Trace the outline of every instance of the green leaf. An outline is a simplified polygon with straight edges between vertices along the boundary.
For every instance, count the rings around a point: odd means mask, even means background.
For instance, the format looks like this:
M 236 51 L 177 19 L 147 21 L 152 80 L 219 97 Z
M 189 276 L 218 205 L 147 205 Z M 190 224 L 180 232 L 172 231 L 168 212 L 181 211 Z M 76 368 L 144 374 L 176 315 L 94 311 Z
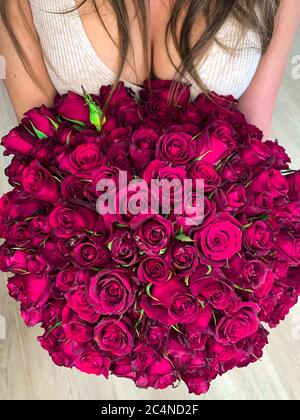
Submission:
M 208 267 L 208 270 L 206 274 L 207 275 L 211 274 L 213 270 L 213 267 L 210 265 L 206 266 Z
M 73 123 L 77 125 L 81 128 L 86 128 L 86 124 L 84 122 L 76 120 L 65 118 L 64 118 L 65 120 Z
M 62 325 L 62 324 L 61 320 L 60 322 L 58 322 L 51 327 L 48 331 L 47 334 L 49 334 Z
M 204 154 L 194 160 L 194 162 L 200 161 L 205 158 L 208 154 L 212 152 L 212 150 L 207 151 L 205 154 Z
M 156 301 L 158 301 L 158 299 L 152 296 L 151 291 L 151 289 L 153 285 L 154 284 L 150 283 L 146 286 L 146 292 L 148 296 L 152 299 Z
M 185 282 L 186 286 L 189 286 L 189 283 L 190 277 L 188 276 L 185 277 Z
M 188 243 L 192 243 L 195 241 L 190 237 L 186 235 L 180 234 L 175 237 L 175 239 L 178 241 Z
M 249 293 L 253 294 L 254 292 L 254 291 L 250 289 L 246 289 L 239 286 L 235 284 L 234 283 L 233 287 L 238 290 Z
M 159 252 L 159 255 L 164 255 L 166 253 L 167 249 L 167 248 L 163 249 Z
M 172 327 L 176 332 L 181 333 L 181 332 L 178 326 L 176 325 L 172 325 Z
M 31 121 L 31 125 L 33 129 L 36 136 L 41 140 L 48 139 L 48 136 L 36 128 L 32 123 Z
M 112 246 L 113 242 L 112 240 L 111 242 L 107 244 L 107 248 L 109 249 L 110 252 L 112 250 Z
M 55 130 L 58 130 L 59 126 L 59 124 L 54 121 L 54 120 L 47 116 L 46 117 L 51 123 Z

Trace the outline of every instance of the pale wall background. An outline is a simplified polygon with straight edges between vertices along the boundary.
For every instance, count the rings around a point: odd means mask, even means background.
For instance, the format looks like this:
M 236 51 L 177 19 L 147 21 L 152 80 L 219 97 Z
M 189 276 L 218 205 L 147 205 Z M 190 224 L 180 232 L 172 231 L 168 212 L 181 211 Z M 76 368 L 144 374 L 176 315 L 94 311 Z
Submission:
M 71 400 L 86 399 L 92 400 L 121 399 L 183 399 L 187 400 L 200 398 L 188 394 L 187 390 L 183 384 L 177 389 L 170 389 L 163 391 L 139 390 L 129 381 L 112 377 L 108 382 L 103 379 L 85 375 L 78 372 L 56 367 L 51 361 L 46 352 L 40 348 L 35 338 L 40 334 L 39 328 L 27 329 L 20 318 L 18 304 L 9 298 L 6 289 L 6 276 L 0 273 L 0 339 L 1 337 L 1 320 L 6 319 L 6 340 L 0 340 L 0 399 L 67 399 Z M 265 399 L 278 400 L 300 400 L 300 303 L 280 327 L 271 333 L 270 343 L 261 362 L 241 370 L 235 370 L 214 382 L 210 392 L 200 399 L 259 400 Z M 293 167 L 300 168 L 300 69 L 298 73 L 298 79 L 292 59 L 300 55 L 300 32 L 291 55 L 291 61 L 280 94 L 274 120 L 274 134 L 287 149 L 293 160 Z M 9 100 L 0 81 L 0 137 L 16 124 Z M 0 150 L 0 193 L 6 192 L 8 187 L 3 174 L 7 161 Z

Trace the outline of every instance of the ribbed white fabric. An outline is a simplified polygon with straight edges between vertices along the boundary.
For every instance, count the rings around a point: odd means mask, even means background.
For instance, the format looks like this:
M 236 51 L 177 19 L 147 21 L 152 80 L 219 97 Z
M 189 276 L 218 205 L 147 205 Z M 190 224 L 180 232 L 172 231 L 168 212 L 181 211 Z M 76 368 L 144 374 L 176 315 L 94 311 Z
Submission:
M 79 93 L 83 92 L 81 86 L 91 93 L 99 92 L 99 86 L 113 83 L 114 75 L 97 54 L 86 33 L 80 16 L 77 10 L 67 14 L 56 13 L 72 10 L 75 5 L 75 0 L 30 0 L 34 23 L 41 42 L 43 52 L 50 77 L 57 91 L 61 94 L 71 90 Z M 199 66 L 199 73 L 206 86 L 211 90 L 223 95 L 233 94 L 237 99 L 242 95 L 249 85 L 256 71 L 261 58 L 260 41 L 258 35 L 250 31 L 242 38 L 238 25 L 233 19 L 229 19 L 218 34 L 218 39 L 228 46 L 237 46 L 234 53 L 226 51 L 215 42 L 210 49 L 208 54 Z M 198 88 L 192 81 L 192 97 L 200 93 Z M 134 91 L 138 91 L 139 87 L 129 82 L 124 81 L 127 87 L 131 87 Z

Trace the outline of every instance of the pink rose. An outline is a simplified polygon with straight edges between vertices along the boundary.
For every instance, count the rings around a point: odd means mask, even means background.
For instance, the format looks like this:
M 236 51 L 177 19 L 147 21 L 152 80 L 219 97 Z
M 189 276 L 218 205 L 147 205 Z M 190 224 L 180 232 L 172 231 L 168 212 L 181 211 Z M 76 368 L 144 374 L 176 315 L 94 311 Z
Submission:
M 133 337 L 131 333 L 132 327 L 129 321 L 125 317 L 121 318 L 117 318 L 112 317 L 108 318 L 103 318 L 100 322 L 96 327 L 94 333 L 94 339 L 100 349 L 104 352 L 113 356 L 120 357 L 126 354 L 131 352 L 133 347 Z
M 45 105 L 41 107 L 32 109 L 24 114 L 22 121 L 22 123 L 28 130 L 30 132 L 37 135 L 37 132 L 46 137 L 49 137 L 55 134 L 56 128 L 58 128 L 58 122 L 55 116 Z
M 103 375 L 108 380 L 110 364 L 111 363 L 109 358 L 105 357 L 98 352 L 91 344 L 87 348 L 81 356 L 75 363 L 75 367 L 83 373 L 92 374 L 99 376 Z
M 222 274 L 217 270 L 215 275 L 213 270 L 212 274 L 207 274 L 207 269 L 198 269 L 190 278 L 190 289 L 193 295 L 197 296 L 199 299 L 204 301 L 204 303 L 208 303 L 214 308 L 221 311 L 228 312 L 235 311 L 239 304 L 239 300 L 231 286 L 228 285 L 222 278 Z
M 194 162 L 188 173 L 188 177 L 196 181 L 197 179 L 204 180 L 204 184 L 205 192 L 211 192 L 217 189 L 220 185 L 222 181 L 220 177 L 211 164 L 201 160 Z
M 165 284 L 168 280 L 170 276 L 170 263 L 162 257 L 158 256 L 152 256 L 146 258 L 141 261 L 139 265 L 137 274 L 139 279 L 142 284 L 147 284 L 151 283 L 159 285 Z
M 140 173 L 151 160 L 153 159 L 156 145 L 158 141 L 158 136 L 156 132 L 152 130 L 142 129 L 134 132 L 131 140 L 130 151 L 130 157 L 132 161 L 132 164 L 135 169 L 137 173 Z
M 253 303 L 241 303 L 239 309 L 234 313 L 224 317 L 219 322 L 216 329 L 216 336 L 218 341 L 222 343 L 228 343 L 235 344 L 245 338 L 249 337 L 258 331 L 259 325 L 258 313 L 260 312 L 260 307 Z
M 2 145 L 6 150 L 3 154 L 8 155 L 13 154 L 19 157 L 26 157 L 30 155 L 36 142 L 36 138 L 29 133 L 24 127 L 20 126 L 10 131 L 10 133 L 2 139 Z
M 105 164 L 105 159 L 102 153 L 99 145 L 94 143 L 86 143 L 80 145 L 74 150 L 71 152 L 67 152 L 57 157 L 58 166 L 61 171 L 65 171 L 77 176 L 80 176 L 84 178 L 90 178 L 92 172 L 98 169 Z
M 244 233 L 243 237 L 246 248 L 258 255 L 265 256 L 269 253 L 273 245 L 273 236 L 269 226 L 265 222 L 261 221 L 257 221 L 250 226 Z
M 106 315 L 123 314 L 134 304 L 134 286 L 132 281 L 124 270 L 118 269 L 113 270 L 104 270 L 102 271 L 90 280 L 89 285 L 88 299 L 99 314 Z
M 184 165 L 188 163 L 196 157 L 196 144 L 190 135 L 183 133 L 179 132 L 177 133 L 172 133 L 163 135 L 159 140 L 156 151 L 156 159 L 171 163 L 171 164 L 176 166 Z
M 38 161 L 32 161 L 27 168 L 25 168 L 22 174 L 21 184 L 24 189 L 25 193 L 32 199 L 48 202 L 52 203 L 57 201 L 59 197 L 58 187 L 56 182 L 52 175 L 44 168 L 40 165 Z
M 130 224 L 131 229 L 135 232 L 138 238 L 138 247 L 148 255 L 158 254 L 168 246 L 174 234 L 172 222 L 159 215 L 151 215 L 145 216 L 141 215 L 133 218 Z
M 201 160 L 206 163 L 215 164 L 230 155 L 230 154 L 236 146 L 236 140 L 237 134 L 232 126 L 222 121 L 218 121 L 213 124 L 209 126 L 207 130 L 197 138 L 197 156 L 202 158 Z
M 193 322 L 198 316 L 200 308 L 200 304 L 196 297 L 191 295 L 188 289 L 184 287 L 182 282 L 179 279 L 173 278 L 168 283 L 159 286 L 155 285 L 151 288 L 151 296 L 146 295 L 142 295 L 141 304 L 142 309 L 144 309 L 147 316 L 166 325 L 174 325 L 178 323 L 184 324 Z
M 242 234 L 241 227 L 238 221 L 226 213 L 219 213 L 211 223 L 202 229 L 199 230 L 195 235 L 195 242 L 206 258 L 213 261 L 221 261 L 229 259 L 241 250 L 242 244 Z
M 72 289 L 66 293 L 65 297 L 70 308 L 83 320 L 90 323 L 95 323 L 100 319 L 100 315 L 90 303 L 88 299 L 86 286 L 82 285 L 83 286 L 77 286 Z
M 71 309 L 66 305 L 62 314 L 62 324 L 65 334 L 68 339 L 73 340 L 79 343 L 86 343 L 92 340 L 93 336 L 93 329 L 91 325 L 89 325 L 73 313 Z

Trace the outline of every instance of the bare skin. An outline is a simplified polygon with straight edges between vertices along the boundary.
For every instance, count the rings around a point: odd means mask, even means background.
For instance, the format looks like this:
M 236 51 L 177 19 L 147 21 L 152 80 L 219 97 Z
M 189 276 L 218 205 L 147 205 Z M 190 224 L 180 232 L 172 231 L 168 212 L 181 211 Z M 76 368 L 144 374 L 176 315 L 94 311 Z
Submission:
M 276 29 L 269 49 L 262 59 L 254 79 L 241 99 L 239 106 L 250 122 L 260 127 L 264 131 L 266 138 L 270 134 L 273 112 L 294 38 L 300 21 L 300 0 L 282 0 L 276 23 Z M 16 1 L 11 1 L 11 12 L 14 18 L 14 29 L 43 87 L 42 91 L 27 73 L 0 20 L 0 54 L 6 57 L 7 63 L 7 78 L 5 82 L 19 120 L 27 109 L 44 103 L 50 105 L 55 94 L 55 90 L 50 81 L 43 59 L 37 35 L 26 26 L 22 21 Z M 169 16 L 169 0 L 151 0 L 150 29 L 149 37 L 151 56 L 151 65 L 153 74 L 158 78 L 169 79 L 173 78 L 175 71 L 168 57 L 164 41 L 165 26 Z M 98 55 L 113 72 L 117 72 L 118 64 L 118 50 L 101 24 L 97 16 L 92 9 L 91 4 L 86 4 L 80 11 L 82 20 L 87 34 Z M 147 73 L 143 59 L 143 46 L 139 36 L 134 36 L 133 41 L 133 49 L 129 56 L 122 75 L 124 79 L 139 85 L 146 77 Z M 115 19 L 111 11 L 99 0 L 101 15 L 113 37 L 117 39 L 117 29 Z M 21 2 L 29 27 L 34 28 L 28 0 Z M 139 30 L 138 23 L 133 10 L 129 8 L 131 27 L 133 33 Z M 205 29 L 204 22 L 202 18 L 194 31 L 193 38 L 199 36 Z M 169 45 L 175 65 L 179 65 L 179 58 L 174 47 Z

